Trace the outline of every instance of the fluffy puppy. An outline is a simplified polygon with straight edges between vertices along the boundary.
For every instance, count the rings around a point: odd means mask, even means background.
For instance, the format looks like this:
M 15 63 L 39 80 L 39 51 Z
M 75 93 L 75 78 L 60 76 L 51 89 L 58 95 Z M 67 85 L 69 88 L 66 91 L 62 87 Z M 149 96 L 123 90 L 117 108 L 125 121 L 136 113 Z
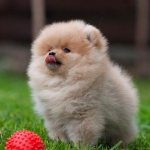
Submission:
M 135 114 L 137 109 L 137 96 L 130 79 L 119 67 L 111 62 L 107 53 L 107 41 L 99 30 L 93 26 L 79 20 L 56 23 L 46 26 L 34 42 L 32 48 L 32 55 L 31 62 L 28 69 L 29 83 L 32 90 L 33 99 L 35 103 L 36 109 L 43 117 L 45 121 L 45 126 L 47 129 L 50 138 L 68 141 L 72 141 L 76 143 L 89 144 L 94 145 L 100 141 L 102 141 L 113 144 L 121 140 L 126 144 L 133 140 L 136 134 Z

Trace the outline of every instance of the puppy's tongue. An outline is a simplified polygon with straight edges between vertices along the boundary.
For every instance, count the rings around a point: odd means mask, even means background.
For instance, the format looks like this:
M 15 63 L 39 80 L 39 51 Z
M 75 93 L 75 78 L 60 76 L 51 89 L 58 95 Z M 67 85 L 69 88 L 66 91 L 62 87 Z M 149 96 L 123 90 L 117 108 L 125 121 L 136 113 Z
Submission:
M 48 55 L 45 60 L 46 64 L 51 63 L 56 63 L 56 59 L 55 56 L 51 55 Z

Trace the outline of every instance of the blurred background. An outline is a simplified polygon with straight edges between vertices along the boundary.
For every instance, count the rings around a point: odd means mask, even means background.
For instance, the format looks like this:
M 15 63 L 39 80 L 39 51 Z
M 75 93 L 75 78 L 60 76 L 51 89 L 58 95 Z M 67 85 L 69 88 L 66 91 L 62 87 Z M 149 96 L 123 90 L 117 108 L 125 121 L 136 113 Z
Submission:
M 110 55 L 113 60 L 118 63 L 131 73 L 135 75 L 144 76 L 150 76 L 150 0 L 112 0 L 114 1 L 106 0 L 42 0 L 24 0 L 26 1 L 16 0 L 11 1 L 9 0 L 0 0 L 0 71 L 8 70 L 13 71 L 20 73 L 25 73 L 27 67 L 29 63 L 31 42 L 36 36 L 45 24 L 49 24 L 53 22 L 62 21 L 66 21 L 72 19 L 81 19 L 95 26 L 100 29 L 107 38 L 109 42 L 109 51 Z

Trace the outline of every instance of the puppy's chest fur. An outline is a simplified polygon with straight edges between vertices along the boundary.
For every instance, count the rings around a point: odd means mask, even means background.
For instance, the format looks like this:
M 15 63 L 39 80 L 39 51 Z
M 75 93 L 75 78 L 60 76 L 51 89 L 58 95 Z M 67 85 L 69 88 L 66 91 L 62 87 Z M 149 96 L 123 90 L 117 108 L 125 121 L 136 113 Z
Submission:
M 73 83 L 66 80 L 54 81 L 56 80 L 52 80 L 47 84 L 43 84 L 43 88 L 41 91 L 37 92 L 39 97 L 39 99 L 44 107 L 44 113 L 49 119 L 54 120 L 60 118 L 66 121 L 69 119 L 83 119 L 95 112 L 98 108 L 99 104 L 98 105 L 99 101 L 98 98 L 99 92 L 97 92 L 98 88 L 96 82 L 91 82 L 84 80 L 78 81 Z

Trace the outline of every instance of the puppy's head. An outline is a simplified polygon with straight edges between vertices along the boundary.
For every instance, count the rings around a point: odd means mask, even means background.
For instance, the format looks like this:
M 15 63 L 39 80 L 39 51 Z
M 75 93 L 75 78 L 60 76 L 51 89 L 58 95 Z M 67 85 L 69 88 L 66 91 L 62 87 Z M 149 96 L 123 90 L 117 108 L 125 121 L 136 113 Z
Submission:
M 87 24 L 86 24 L 82 21 L 77 20 L 75 21 L 57 23 L 51 24 L 53 25 L 46 26 L 34 42 L 32 47 L 33 61 L 40 60 L 39 66 L 44 68 L 46 67 L 49 72 L 56 73 L 60 73 L 65 72 L 72 68 L 78 64 L 84 59 L 87 58 L 87 64 L 90 58 L 92 57 L 87 57 L 90 55 L 94 53 L 102 54 L 105 53 L 106 49 L 107 43 L 105 39 L 99 30 L 91 25 Z

